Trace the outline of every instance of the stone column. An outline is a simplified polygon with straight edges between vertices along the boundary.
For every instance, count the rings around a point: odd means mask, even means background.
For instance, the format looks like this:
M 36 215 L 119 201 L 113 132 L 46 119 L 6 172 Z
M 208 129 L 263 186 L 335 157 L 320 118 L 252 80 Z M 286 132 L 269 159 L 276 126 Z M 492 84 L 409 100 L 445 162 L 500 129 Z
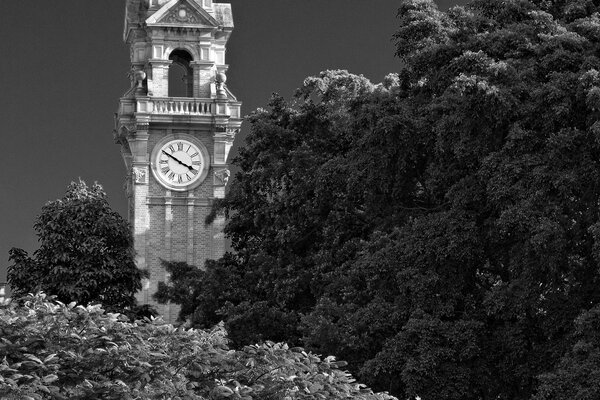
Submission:
M 136 253 L 136 263 L 139 269 L 147 269 L 146 254 L 147 233 L 150 226 L 150 221 L 149 208 L 147 203 L 149 183 L 149 163 L 147 150 L 148 148 L 148 123 L 138 123 L 136 129 L 127 139 L 131 150 L 132 160 L 131 180 L 132 190 L 132 197 L 134 205 L 132 220 L 134 240 L 134 249 Z M 137 300 L 142 303 L 146 303 L 150 300 L 149 285 L 148 281 L 144 280 L 142 289 L 136 296 Z
M 210 61 L 194 61 L 189 64 L 193 68 L 194 84 L 193 96 L 199 98 L 210 98 L 211 91 L 210 88 L 210 84 L 212 80 L 214 74 L 213 70 L 214 66 L 214 62 Z
M 169 67 L 172 63 L 172 60 L 152 59 L 149 62 L 151 70 L 151 77 L 148 77 L 148 94 L 157 97 L 168 97 Z

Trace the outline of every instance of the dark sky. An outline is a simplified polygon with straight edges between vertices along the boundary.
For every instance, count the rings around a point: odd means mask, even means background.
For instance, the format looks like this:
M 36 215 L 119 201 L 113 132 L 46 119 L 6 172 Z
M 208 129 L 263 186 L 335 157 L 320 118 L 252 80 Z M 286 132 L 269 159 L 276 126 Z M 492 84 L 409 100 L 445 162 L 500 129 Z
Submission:
M 34 219 L 46 202 L 61 197 L 69 183 L 81 177 L 89 183 L 97 181 L 103 185 L 113 208 L 126 216 L 126 202 L 123 189 L 125 170 L 118 147 L 113 141 L 114 115 L 120 95 L 128 88 L 129 55 L 122 41 L 123 18 L 125 0 L 27 0 L 9 1 L 3 1 L 0 16 L 0 125 L 1 129 L 0 184 L 0 280 L 4 282 L 9 248 L 18 246 L 32 253 L 38 246 L 33 227 Z M 244 104 L 243 114 L 265 105 L 273 91 L 288 98 L 306 77 L 327 69 L 345 69 L 378 82 L 388 73 L 399 70 L 391 37 L 397 26 L 395 16 L 400 0 L 231 0 L 236 27 L 228 45 L 227 61 L 229 65 L 228 86 Z M 439 8 L 446 9 L 458 0 L 438 0 Z

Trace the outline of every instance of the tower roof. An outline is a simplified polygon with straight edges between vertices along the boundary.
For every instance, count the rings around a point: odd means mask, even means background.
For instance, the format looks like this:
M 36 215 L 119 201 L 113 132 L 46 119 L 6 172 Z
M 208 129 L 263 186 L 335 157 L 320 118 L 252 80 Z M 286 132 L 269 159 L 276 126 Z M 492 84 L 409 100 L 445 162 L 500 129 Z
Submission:
M 202 7 L 198 0 L 171 0 L 150 16 L 145 21 L 147 25 L 196 25 L 218 27 L 222 25 L 213 16 Z
M 219 28 L 230 31 L 234 28 L 231 5 L 227 3 L 212 3 L 212 8 L 206 9 L 202 6 L 202 0 L 159 0 L 155 5 L 150 7 L 148 0 L 127 0 L 126 7 L 124 30 L 123 38 L 127 42 L 129 34 L 133 30 L 143 28 L 143 25 L 168 26 L 206 27 Z

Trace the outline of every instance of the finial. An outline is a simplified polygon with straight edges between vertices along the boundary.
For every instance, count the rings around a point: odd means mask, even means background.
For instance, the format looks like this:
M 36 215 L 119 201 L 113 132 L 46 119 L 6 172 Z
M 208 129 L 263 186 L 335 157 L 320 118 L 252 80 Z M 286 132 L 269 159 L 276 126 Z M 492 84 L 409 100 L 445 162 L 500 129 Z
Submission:
M 216 80 L 217 94 L 218 97 L 226 97 L 225 84 L 227 77 L 225 73 L 223 72 L 218 72 L 215 79 Z
M 146 73 L 142 70 L 138 70 L 134 72 L 134 78 L 137 82 L 136 90 L 136 94 L 143 94 L 144 91 L 143 82 L 146 78 Z

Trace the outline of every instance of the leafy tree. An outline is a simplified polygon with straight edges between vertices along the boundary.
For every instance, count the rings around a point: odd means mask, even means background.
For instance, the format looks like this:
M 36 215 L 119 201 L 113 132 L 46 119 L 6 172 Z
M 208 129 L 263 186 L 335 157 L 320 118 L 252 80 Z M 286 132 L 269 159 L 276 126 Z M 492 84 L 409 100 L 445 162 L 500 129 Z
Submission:
M 231 237 L 234 253 L 197 276 L 199 288 L 219 288 L 213 268 L 230 266 L 225 285 L 232 285 L 213 301 L 201 296 L 190 302 L 199 309 L 210 303 L 211 315 L 199 314 L 194 323 L 207 324 L 222 318 L 238 345 L 274 331 L 319 353 L 335 354 L 349 361 L 349 368 L 368 384 L 402 398 L 445 399 L 509 399 L 552 398 L 557 389 L 549 387 L 549 377 L 565 378 L 564 365 L 573 365 L 579 321 L 600 304 L 600 230 L 598 202 L 600 195 L 600 1 L 477 0 L 441 13 L 431 0 L 404 0 L 398 12 L 399 26 L 395 38 L 402 69 L 377 85 L 344 71 L 327 71 L 306 80 L 290 103 L 275 95 L 268 107 L 250 115 L 251 132 L 236 162 L 240 169 L 226 197 L 215 209 L 229 217 L 225 232 Z M 593 346 L 581 373 L 586 379 L 576 393 L 593 392 Z M 257 319 L 245 330 L 234 322 L 247 321 L 257 314 L 278 316 L 275 321 Z
M 84 307 L 73 304 L 66 305 L 40 294 L 26 297 L 21 305 L 0 303 L 0 396 L 4 399 L 174 399 L 214 399 L 267 400 L 318 399 L 395 400 L 385 393 L 375 394 L 363 385 L 358 384 L 348 373 L 338 369 L 345 364 L 334 360 L 333 356 L 323 359 L 300 348 L 289 348 L 286 344 L 269 342 L 245 347 L 237 351 L 230 351 L 227 346 L 226 333 L 220 325 L 209 331 L 175 328 L 156 319 L 145 323 L 128 323 L 122 315 L 107 313 L 98 305 Z
M 541 383 L 539 390 L 533 400 L 583 400 L 600 398 L 600 307 L 596 306 L 583 314 L 575 321 L 574 344 L 562 358 L 555 370 L 540 377 Z
M 141 279 L 145 274 L 135 266 L 132 235 L 128 224 L 119 214 L 110 208 L 103 188 L 97 183 L 89 187 L 81 180 L 70 184 L 64 197 L 55 201 L 48 202 L 43 208 L 34 225 L 40 245 L 31 258 L 23 249 L 11 248 L 9 260 L 13 263 L 8 269 L 8 280 L 13 291 L 13 296 L 17 297 L 42 290 L 57 297 L 61 301 L 68 303 L 75 301 L 83 304 L 100 303 L 108 308 L 122 311 L 135 305 L 134 295 L 141 287 Z
M 193 326 L 208 329 L 222 321 L 225 315 L 236 315 L 236 319 L 228 319 L 227 326 L 233 333 L 228 336 L 235 344 L 251 344 L 268 340 L 280 341 L 284 339 L 293 339 L 297 342 L 298 338 L 293 335 L 296 330 L 297 316 L 291 316 L 272 306 L 257 295 L 244 279 L 251 279 L 238 269 L 243 266 L 232 253 L 228 253 L 218 261 L 209 260 L 205 271 L 184 262 L 163 262 L 163 265 L 170 275 L 170 284 L 159 283 L 158 292 L 153 296 L 160 302 L 171 302 L 181 305 L 180 314 L 180 321 L 188 320 Z
M 197 281 L 191 285 L 197 287 L 190 298 L 197 311 L 193 314 L 183 309 L 182 319 L 192 316 L 193 322 L 207 328 L 227 315 L 227 328 L 236 344 L 247 344 L 269 335 L 270 339 L 297 342 L 301 335 L 298 329 L 301 313 L 310 311 L 316 302 L 311 287 L 312 272 L 304 267 L 312 264 L 307 259 L 318 255 L 313 251 L 322 238 L 320 215 L 314 213 L 312 204 L 303 204 L 303 200 L 314 191 L 312 178 L 319 167 L 333 156 L 344 142 L 349 142 L 343 131 L 331 134 L 328 127 L 334 123 L 329 117 L 331 113 L 336 113 L 336 124 L 343 126 L 348 118 L 340 102 L 349 102 L 352 97 L 372 90 L 373 86 L 366 78 L 353 76 L 343 71 L 333 71 L 325 79 L 308 79 L 302 96 L 310 97 L 313 90 L 323 87 L 329 104 L 319 108 L 306 104 L 307 112 L 303 114 L 288 106 L 282 98 L 274 97 L 271 104 L 272 113 L 262 109 L 250 117 L 253 132 L 248 138 L 248 147 L 240 149 L 241 155 L 238 160 L 245 176 L 234 182 L 226 202 L 221 204 L 227 212 L 234 207 L 225 204 L 234 204 L 241 206 L 235 213 L 246 214 L 244 218 L 231 218 L 226 229 L 236 250 L 235 256 L 227 255 L 216 263 L 209 264 L 206 272 L 197 271 L 190 278 Z M 188 278 L 180 279 L 181 275 L 174 274 L 171 289 L 159 288 L 158 299 L 184 304 L 174 293 L 189 285 Z M 313 133 L 309 136 L 297 134 L 297 129 Z M 351 88 L 351 92 L 337 89 L 342 87 Z M 289 202 L 289 198 L 296 198 L 297 202 Z M 331 80 L 330 91 L 326 87 Z

